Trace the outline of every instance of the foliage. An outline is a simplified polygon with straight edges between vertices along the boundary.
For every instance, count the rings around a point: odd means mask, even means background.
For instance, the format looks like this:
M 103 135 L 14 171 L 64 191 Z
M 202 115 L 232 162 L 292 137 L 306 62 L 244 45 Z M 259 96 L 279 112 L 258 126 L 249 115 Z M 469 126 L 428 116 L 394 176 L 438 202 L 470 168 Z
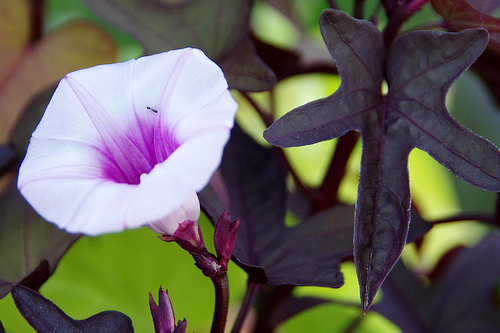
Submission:
M 233 330 L 239 331 L 253 306 L 255 316 L 245 322 L 256 332 L 269 332 L 281 325 L 287 332 L 304 331 L 309 327 L 282 325 L 316 312 L 315 321 L 324 323 L 336 317 L 335 331 L 377 332 L 373 318 L 385 317 L 406 332 L 432 331 L 495 331 L 500 329 L 499 254 L 500 199 L 496 198 L 458 213 L 438 219 L 425 209 L 424 198 L 411 195 L 409 156 L 415 148 L 423 150 L 456 176 L 482 192 L 500 192 L 500 151 L 494 143 L 467 128 L 452 116 L 453 83 L 467 70 L 483 81 L 479 87 L 497 113 L 500 99 L 499 20 L 494 16 L 500 2 L 485 0 L 385 0 L 381 1 L 229 0 L 84 0 L 90 9 L 85 20 L 71 20 L 46 32 L 49 5 L 43 1 L 8 0 L 0 3 L 0 30 L 5 37 L 0 42 L 0 176 L 0 298 L 11 293 L 19 311 L 36 331 L 69 325 L 60 331 L 92 331 L 129 324 L 129 315 L 136 330 L 151 330 L 154 324 L 143 325 L 145 315 L 136 316 L 125 303 L 145 296 L 140 308 L 147 308 L 147 292 L 165 284 L 174 296 L 176 285 L 184 291 L 183 302 L 172 302 L 187 319 L 188 330 L 207 330 L 206 305 L 192 304 L 205 284 L 194 281 L 183 289 L 172 280 L 196 279 L 181 263 L 187 260 L 183 252 L 152 255 L 159 241 L 139 230 L 111 237 L 82 238 L 64 255 L 80 235 L 70 235 L 43 221 L 20 196 L 13 183 L 30 137 L 52 94 L 55 82 L 71 70 L 116 61 L 117 50 L 131 46 L 117 28 L 133 36 L 146 55 L 188 46 L 200 48 L 221 67 L 240 106 L 238 122 L 225 149 L 221 166 L 199 197 L 206 218 L 215 224 L 223 210 L 240 220 L 232 259 L 245 273 L 231 273 L 239 268 L 230 264 L 231 306 L 240 308 Z M 119 287 L 128 295 L 110 297 L 122 313 L 96 311 L 77 314 L 89 319 L 77 320 L 58 300 L 46 298 L 59 282 L 57 264 L 71 257 L 73 270 L 87 265 L 97 272 L 109 272 L 110 280 L 94 281 L 101 293 Z M 307 102 L 282 116 L 277 111 L 276 90 L 289 79 L 300 79 L 311 73 L 340 77 L 340 86 L 328 96 Z M 451 249 L 432 267 L 426 264 L 424 252 L 435 230 L 447 224 L 463 228 L 462 221 L 472 221 L 484 227 L 476 246 Z M 310 145 L 335 139 L 335 147 L 320 184 L 309 184 L 296 168 L 306 164 L 318 169 L 314 159 L 294 165 L 286 148 Z M 357 150 L 361 150 L 355 206 L 340 193 L 350 177 Z M 338 297 L 356 277 L 343 274 L 354 262 L 361 301 Z M 288 22 L 267 33 L 275 37 L 266 39 L 265 30 L 255 25 L 265 22 L 262 11 Z M 473 202 L 472 194 L 451 186 L 456 193 L 439 192 L 438 185 L 433 189 L 445 197 L 459 196 Z M 487 119 L 486 110 L 478 107 L 467 111 L 478 119 Z M 303 286 L 322 287 L 320 294 L 300 294 Z M 173 281 L 164 281 L 155 274 L 140 280 L 155 268 Z M 118 271 L 141 261 L 141 272 Z M 93 252 L 85 241 L 101 244 L 103 252 Z M 254 127 L 243 114 L 245 107 L 257 120 Z M 127 249 L 134 236 L 145 244 Z M 276 43 L 276 36 L 291 37 L 292 42 Z M 489 125 L 498 128 L 500 119 L 495 113 Z M 9 319 L 0 314 L 0 321 L 10 332 Z M 328 53 L 317 37 L 318 23 Z M 248 285 L 244 300 L 241 296 L 245 277 Z M 82 248 L 81 259 L 70 251 Z M 33 315 L 46 318 L 44 322 L 30 319 Z M 114 257 L 104 258 L 107 248 Z M 135 258 L 120 258 L 120 246 L 124 255 Z M 331 319 L 322 309 L 332 310 Z M 430 178 L 433 170 L 422 170 Z M 203 224 L 205 237 L 210 228 Z M 90 273 L 83 280 L 93 281 Z

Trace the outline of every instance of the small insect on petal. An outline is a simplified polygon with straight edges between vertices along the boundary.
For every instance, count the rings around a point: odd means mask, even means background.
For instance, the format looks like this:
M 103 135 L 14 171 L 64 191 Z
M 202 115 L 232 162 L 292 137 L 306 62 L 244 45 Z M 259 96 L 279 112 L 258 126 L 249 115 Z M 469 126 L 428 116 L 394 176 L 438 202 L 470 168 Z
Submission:
M 62 79 L 51 100 L 37 129 L 19 172 L 18 187 L 31 205 L 47 220 L 72 233 L 82 233 L 93 236 L 157 223 L 161 224 L 161 235 L 174 235 L 184 221 L 192 221 L 193 236 L 189 239 L 197 249 L 203 245 L 197 223 L 200 215 L 200 206 L 196 193 L 205 187 L 220 164 L 225 144 L 229 138 L 238 106 L 232 97 L 221 69 L 200 50 L 186 47 L 115 64 L 101 65 L 69 73 Z

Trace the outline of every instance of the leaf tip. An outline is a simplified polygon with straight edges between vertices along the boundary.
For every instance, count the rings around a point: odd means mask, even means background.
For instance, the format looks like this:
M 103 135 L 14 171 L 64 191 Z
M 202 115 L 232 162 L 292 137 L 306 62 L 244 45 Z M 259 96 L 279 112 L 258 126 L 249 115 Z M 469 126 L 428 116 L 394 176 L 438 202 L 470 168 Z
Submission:
M 376 294 L 378 290 L 378 288 L 375 292 L 368 290 L 363 291 L 361 301 L 362 299 L 362 315 L 365 316 L 369 310 L 375 297 Z

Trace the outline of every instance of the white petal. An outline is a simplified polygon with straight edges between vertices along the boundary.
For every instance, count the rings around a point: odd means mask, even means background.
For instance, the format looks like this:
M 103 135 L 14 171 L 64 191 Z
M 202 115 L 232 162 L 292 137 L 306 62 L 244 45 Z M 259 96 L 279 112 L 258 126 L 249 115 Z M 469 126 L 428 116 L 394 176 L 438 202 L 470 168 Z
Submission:
M 227 90 L 227 84 L 220 69 L 199 50 L 183 49 L 142 58 L 119 64 L 99 66 L 71 73 L 60 83 L 41 122 L 34 133 L 25 159 L 19 171 L 18 187 L 31 205 L 46 219 L 71 232 L 80 232 L 92 235 L 123 230 L 160 221 L 172 214 L 207 184 L 212 174 L 218 166 L 233 123 L 237 106 Z
M 187 220 L 194 221 L 198 221 L 200 214 L 200 206 L 197 194 L 194 192 L 192 192 L 188 199 L 181 205 L 177 207 L 174 211 L 167 216 L 158 221 L 148 225 L 150 229 L 162 235 L 174 235 L 178 228 L 179 224 Z

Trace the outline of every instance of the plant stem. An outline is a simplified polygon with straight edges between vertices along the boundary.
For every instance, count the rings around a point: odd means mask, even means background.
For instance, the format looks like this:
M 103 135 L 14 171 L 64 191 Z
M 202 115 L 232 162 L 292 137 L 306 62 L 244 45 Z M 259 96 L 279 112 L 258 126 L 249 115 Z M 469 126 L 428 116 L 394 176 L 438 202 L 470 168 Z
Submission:
M 301 179 L 296 173 L 292 167 L 283 149 L 277 147 L 273 149 L 275 149 L 278 155 L 279 155 L 285 166 L 294 180 L 297 187 L 302 193 L 312 200 L 314 200 L 315 195 L 312 190 L 302 183 Z M 245 98 L 256 111 L 260 116 L 262 120 L 268 128 L 272 124 L 274 116 L 266 113 L 255 101 L 250 95 L 243 91 L 239 91 L 242 97 Z M 272 90 L 271 92 L 271 104 L 274 104 L 274 99 L 272 96 Z M 271 108 L 274 109 L 274 107 Z
M 387 50 L 396 38 L 402 24 L 423 7 L 429 0 L 414 0 L 407 2 L 404 6 L 400 7 L 394 3 L 385 2 L 386 9 L 389 20 L 387 25 L 384 31 L 384 39 Z
M 260 289 L 259 297 L 257 301 L 257 321 L 253 331 L 255 333 L 272 333 L 279 323 L 272 320 L 273 316 L 278 305 L 290 298 L 295 286 L 289 285 L 283 285 L 274 287 L 266 286 Z
M 410 1 L 405 7 L 406 11 L 411 12 L 409 13 L 413 14 L 421 9 L 424 5 L 430 1 L 431 0 L 412 0 L 414 1 Z
M 243 91 L 239 91 L 242 97 L 246 99 L 250 104 L 258 113 L 266 126 L 268 127 L 272 124 L 273 120 L 273 116 L 269 114 L 264 111 L 255 101 L 249 94 Z
M 328 0 L 328 3 L 330 7 L 334 9 L 338 9 L 338 5 L 337 5 L 335 0 Z
M 254 282 L 248 281 L 246 294 L 240 309 L 239 313 L 232 330 L 231 333 L 239 333 L 249 312 L 251 308 L 257 292 L 261 285 Z
M 364 5 L 364 0 L 356 0 L 354 6 L 354 17 L 358 19 L 363 19 Z
M 431 223 L 436 224 L 446 223 L 450 222 L 471 221 L 478 221 L 485 222 L 493 224 L 497 224 L 497 222 L 495 216 L 487 214 L 461 214 L 453 216 L 452 216 L 448 218 L 438 219 L 439 220 L 430 221 Z
M 214 315 L 211 329 L 211 333 L 223 333 L 225 328 L 227 317 L 229 301 L 229 287 L 227 273 L 222 271 L 211 279 L 214 285 L 215 291 L 215 298 L 216 296 Z
M 39 40 L 43 35 L 43 20 L 45 1 L 43 0 L 35 0 L 30 2 L 30 21 L 31 25 L 30 38 L 30 42 L 33 43 Z

